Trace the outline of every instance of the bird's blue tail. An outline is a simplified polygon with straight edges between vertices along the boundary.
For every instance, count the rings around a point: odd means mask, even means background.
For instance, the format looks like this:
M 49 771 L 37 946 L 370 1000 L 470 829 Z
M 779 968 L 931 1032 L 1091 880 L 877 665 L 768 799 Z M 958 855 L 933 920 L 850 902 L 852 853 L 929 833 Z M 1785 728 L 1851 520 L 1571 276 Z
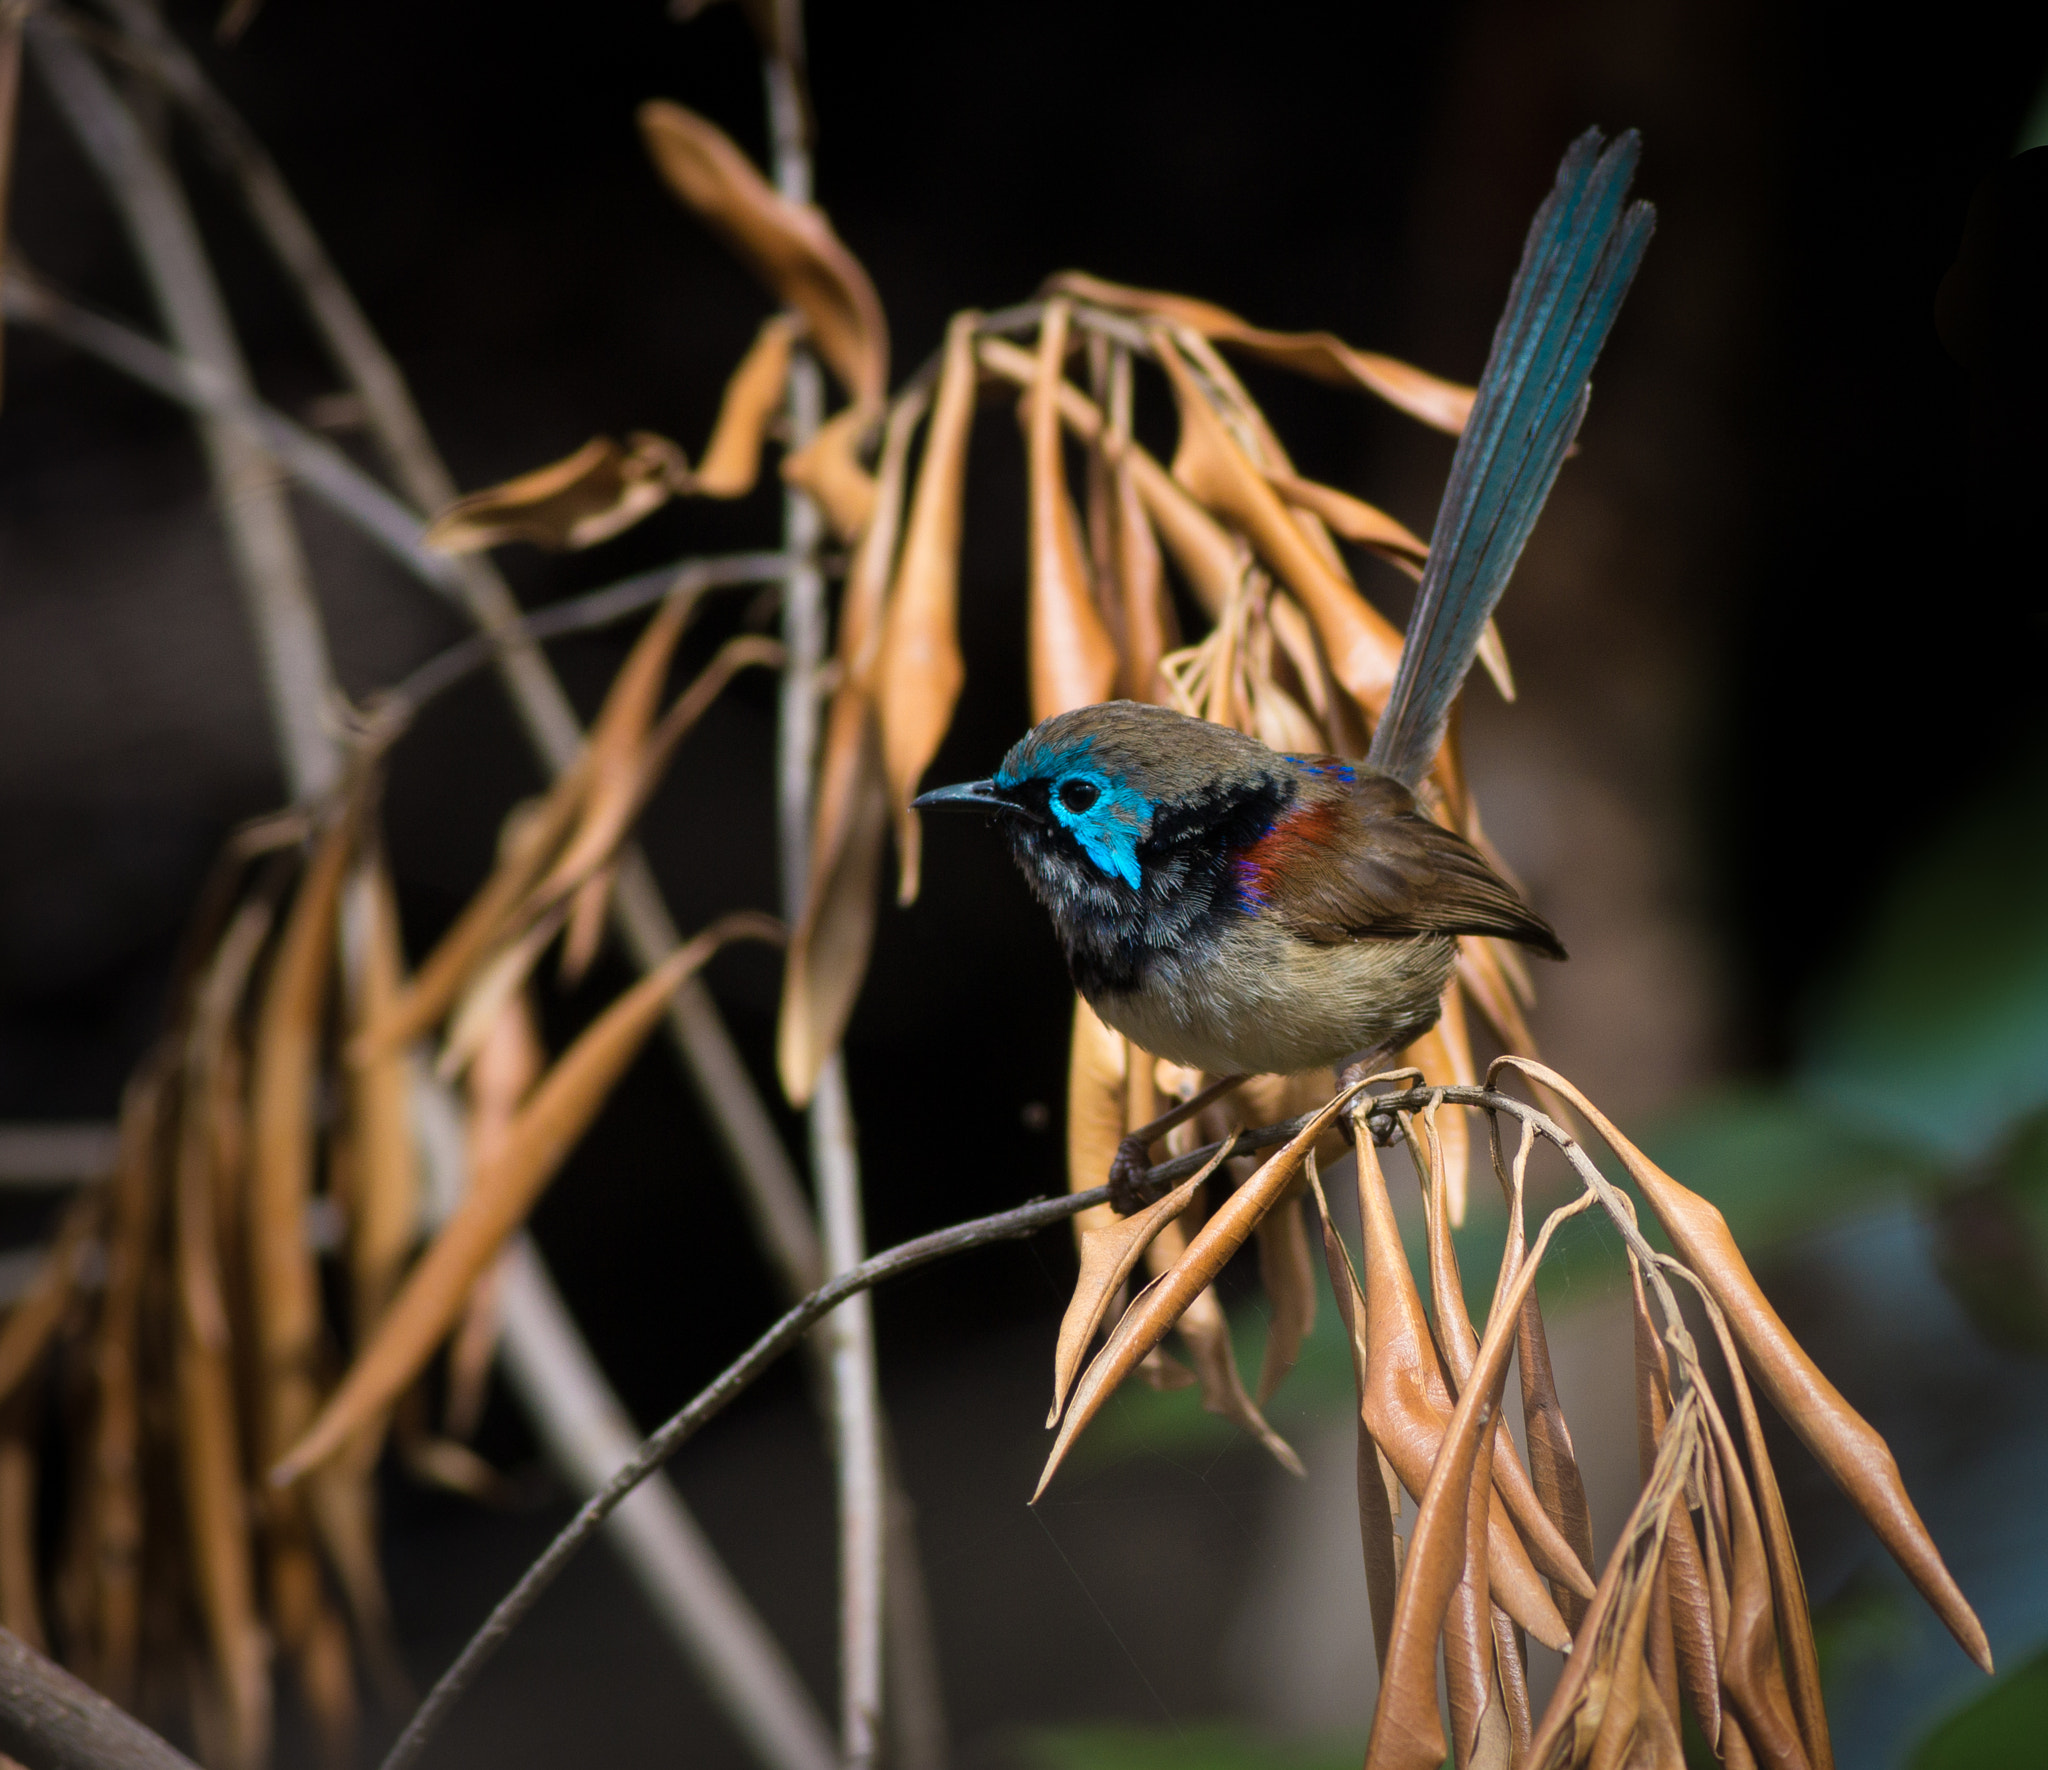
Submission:
M 1409 625 L 1397 678 L 1370 750 L 1369 763 L 1412 786 L 1428 771 L 1484 631 L 1584 415 L 1590 373 L 1636 271 L 1655 223 L 1651 204 L 1625 200 L 1641 147 L 1635 131 L 1624 132 L 1602 152 L 1598 130 L 1589 130 L 1567 150 L 1552 191 L 1533 220 L 1471 413 L 1457 447 Z

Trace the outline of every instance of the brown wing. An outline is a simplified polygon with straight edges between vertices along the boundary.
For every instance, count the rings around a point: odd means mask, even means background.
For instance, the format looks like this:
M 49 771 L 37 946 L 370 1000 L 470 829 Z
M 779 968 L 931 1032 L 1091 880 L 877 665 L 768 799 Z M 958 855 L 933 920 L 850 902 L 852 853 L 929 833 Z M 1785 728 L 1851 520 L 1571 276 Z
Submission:
M 1349 784 L 1328 774 L 1310 775 L 1291 809 L 1237 860 L 1241 886 L 1265 914 L 1299 936 L 1322 942 L 1435 934 L 1483 934 L 1509 938 L 1560 960 L 1567 955 L 1557 935 L 1466 839 L 1420 814 L 1407 791 L 1388 777 L 1361 773 Z

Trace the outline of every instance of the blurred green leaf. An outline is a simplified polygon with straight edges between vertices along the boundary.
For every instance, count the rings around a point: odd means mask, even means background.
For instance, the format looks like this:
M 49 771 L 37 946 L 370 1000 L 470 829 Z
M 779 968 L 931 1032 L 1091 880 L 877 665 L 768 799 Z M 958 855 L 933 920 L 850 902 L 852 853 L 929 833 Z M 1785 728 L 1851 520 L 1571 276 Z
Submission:
M 1020 1741 L 1018 1756 L 1028 1770 L 1354 1770 L 1364 1750 L 1363 1737 L 1314 1742 L 1272 1740 L 1233 1725 L 1144 1728 L 1130 1725 L 1108 1724 L 1033 1731 Z
M 2048 1653 L 2043 1653 L 1996 1680 L 1987 1691 L 1938 1726 L 1911 1757 L 1909 1770 L 2037 1770 L 2048 1757 Z
M 1840 1113 L 1915 1140 L 1957 1162 L 1981 1158 L 2023 1117 L 2048 1103 L 2048 758 L 2037 756 L 1959 816 L 1901 876 L 1809 1043 L 1803 1079 Z

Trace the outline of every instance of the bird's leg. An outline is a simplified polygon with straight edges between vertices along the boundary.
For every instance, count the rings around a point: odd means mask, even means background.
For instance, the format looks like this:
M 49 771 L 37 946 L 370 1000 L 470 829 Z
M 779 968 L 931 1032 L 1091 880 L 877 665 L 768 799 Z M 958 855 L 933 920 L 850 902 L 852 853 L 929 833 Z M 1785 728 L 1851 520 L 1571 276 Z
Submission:
M 1249 1075 L 1235 1075 L 1220 1079 L 1121 1139 L 1109 1176 L 1110 1204 L 1120 1215 L 1129 1216 L 1153 1201 L 1144 1182 L 1151 1164 L 1150 1146 L 1159 1138 L 1229 1094 L 1249 1079 Z

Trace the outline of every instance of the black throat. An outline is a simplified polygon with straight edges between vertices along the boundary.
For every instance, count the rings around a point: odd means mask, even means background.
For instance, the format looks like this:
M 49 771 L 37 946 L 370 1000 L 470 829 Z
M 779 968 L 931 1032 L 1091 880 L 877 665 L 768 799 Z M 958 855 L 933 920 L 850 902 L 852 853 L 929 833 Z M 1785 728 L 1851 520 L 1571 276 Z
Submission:
M 1228 922 L 1244 914 L 1235 869 L 1237 857 L 1266 833 L 1299 791 L 1293 778 L 1262 772 L 1254 776 L 1220 781 L 1196 794 L 1157 806 L 1150 831 L 1137 847 L 1141 884 L 1136 888 L 1102 871 L 1058 821 L 1011 820 L 1007 827 L 1012 852 L 1034 894 L 1051 914 L 1074 983 L 1085 997 L 1136 991 L 1159 956 L 1211 945 Z

